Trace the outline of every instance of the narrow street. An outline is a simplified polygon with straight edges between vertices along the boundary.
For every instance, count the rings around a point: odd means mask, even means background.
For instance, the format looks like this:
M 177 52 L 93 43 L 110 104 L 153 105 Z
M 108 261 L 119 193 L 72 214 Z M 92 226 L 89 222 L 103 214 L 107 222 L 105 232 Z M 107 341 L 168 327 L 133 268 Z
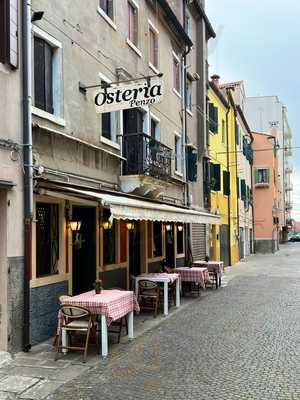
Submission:
M 224 287 L 218 291 L 209 291 L 210 293 L 164 322 L 157 328 L 140 337 L 129 345 L 124 345 L 120 352 L 68 384 L 59 388 L 49 399 L 57 400 L 120 399 L 181 399 L 222 400 L 237 399 L 270 400 L 300 400 L 300 364 L 299 360 L 300 338 L 300 244 L 285 245 L 277 255 L 255 256 L 233 268 L 226 274 Z

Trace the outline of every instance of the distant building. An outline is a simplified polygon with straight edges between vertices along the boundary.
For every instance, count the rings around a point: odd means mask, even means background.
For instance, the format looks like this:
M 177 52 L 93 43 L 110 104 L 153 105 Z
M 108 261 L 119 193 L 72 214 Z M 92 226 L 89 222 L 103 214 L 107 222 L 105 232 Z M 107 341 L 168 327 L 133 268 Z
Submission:
M 293 170 L 292 161 L 292 132 L 288 122 L 287 109 L 277 96 L 259 96 L 257 97 L 246 97 L 244 104 L 244 110 L 251 129 L 256 132 L 260 132 L 266 135 L 271 135 L 275 132 L 278 148 L 278 174 L 279 202 L 278 206 L 280 241 L 284 242 L 287 240 L 288 226 L 291 219 L 292 203 L 292 174 Z

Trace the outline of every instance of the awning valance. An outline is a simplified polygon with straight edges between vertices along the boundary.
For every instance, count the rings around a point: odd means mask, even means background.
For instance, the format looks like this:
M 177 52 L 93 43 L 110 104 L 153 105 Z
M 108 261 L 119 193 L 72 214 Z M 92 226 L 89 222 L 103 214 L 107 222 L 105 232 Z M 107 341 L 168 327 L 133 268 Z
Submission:
M 112 194 L 102 193 L 87 190 L 83 190 L 67 187 L 60 188 L 60 189 L 78 196 L 82 196 L 98 200 L 100 204 L 110 208 L 112 216 L 111 218 L 127 220 L 143 220 L 169 222 L 171 222 L 205 224 L 220 224 L 220 217 L 216 215 L 208 213 L 161 203 L 156 203 L 125 196 Z

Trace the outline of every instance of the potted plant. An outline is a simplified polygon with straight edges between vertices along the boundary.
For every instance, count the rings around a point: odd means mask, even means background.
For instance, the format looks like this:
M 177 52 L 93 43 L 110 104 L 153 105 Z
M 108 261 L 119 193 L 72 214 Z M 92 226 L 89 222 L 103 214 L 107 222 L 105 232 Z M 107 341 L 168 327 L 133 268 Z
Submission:
M 97 294 L 101 294 L 102 288 L 102 280 L 98 278 L 97 278 L 95 282 L 95 293 Z

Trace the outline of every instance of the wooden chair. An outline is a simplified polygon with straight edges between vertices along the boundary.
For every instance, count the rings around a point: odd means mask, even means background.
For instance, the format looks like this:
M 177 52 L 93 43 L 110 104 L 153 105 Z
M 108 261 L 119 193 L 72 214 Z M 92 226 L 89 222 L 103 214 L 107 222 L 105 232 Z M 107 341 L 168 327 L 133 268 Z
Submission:
M 69 300 L 67 299 L 72 296 L 67 295 L 59 295 L 57 300 L 60 308 L 60 306 L 61 306 L 63 302 Z M 59 334 L 58 335 L 58 330 L 56 330 L 56 332 L 54 336 L 53 344 L 54 348 L 56 346 Z
M 147 310 L 154 311 L 154 317 L 158 316 L 157 315 L 159 305 L 160 301 L 160 292 L 158 284 L 149 280 L 141 280 L 139 281 L 138 290 L 138 300 L 140 307 L 141 310 Z
M 123 327 L 127 328 L 126 329 L 126 333 L 128 336 L 128 326 L 127 315 L 126 315 L 118 320 L 112 322 L 108 329 L 109 333 L 117 333 L 118 335 L 118 343 L 120 343 L 121 336 Z M 115 287 L 110 289 L 111 290 L 117 290 L 124 291 L 124 289 L 122 288 Z M 112 329 L 115 328 L 117 329 Z
M 61 305 L 60 310 L 62 320 L 57 339 L 55 356 L 54 360 L 56 361 L 58 358 L 59 349 L 60 350 L 64 349 L 69 350 L 84 351 L 84 362 L 86 362 L 87 353 L 90 336 L 94 336 L 96 344 L 97 349 L 97 353 L 100 354 L 99 346 L 99 342 L 97 339 L 96 325 L 94 319 L 89 310 L 83 307 L 69 305 Z M 63 330 L 64 330 L 71 335 L 76 332 L 81 332 L 79 333 L 85 334 L 85 344 L 83 347 L 68 345 L 64 347 L 61 343 Z

